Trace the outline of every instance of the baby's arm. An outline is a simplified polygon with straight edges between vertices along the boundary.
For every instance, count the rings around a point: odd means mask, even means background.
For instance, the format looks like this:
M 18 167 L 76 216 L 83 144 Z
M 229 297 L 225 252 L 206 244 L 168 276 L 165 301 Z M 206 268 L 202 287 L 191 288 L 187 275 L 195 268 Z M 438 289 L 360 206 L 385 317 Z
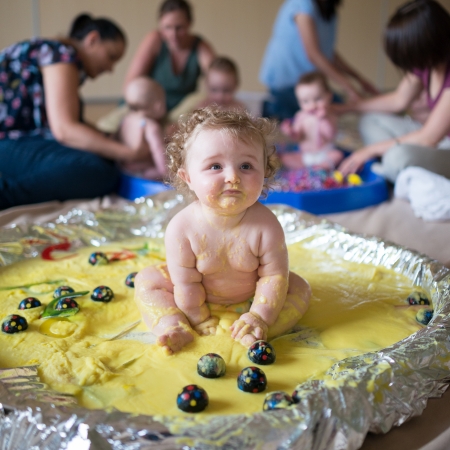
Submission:
M 144 130 L 144 136 L 147 142 L 149 147 L 157 170 L 160 176 L 163 177 L 167 174 L 167 168 L 165 154 L 165 149 L 162 128 L 159 123 L 152 119 L 145 118 L 146 122 Z
M 183 214 L 178 214 L 168 225 L 165 239 L 167 260 L 167 264 L 171 279 L 174 286 L 174 298 L 176 305 L 185 315 L 194 329 L 198 325 L 203 323 L 210 317 L 210 313 L 209 309 L 205 303 L 206 296 L 202 281 L 202 275 L 196 268 L 196 257 L 192 250 L 190 242 L 186 234 L 186 216 Z
M 287 136 L 298 141 L 302 140 L 304 138 L 303 121 L 303 115 L 299 112 L 291 119 L 286 119 L 282 122 L 280 127 L 282 132 Z
M 322 145 L 333 143 L 336 137 L 337 133 L 337 121 L 335 116 L 327 116 L 320 121 L 319 130 Z
M 258 269 L 259 279 L 256 286 L 256 290 L 253 302 L 249 312 L 241 316 L 232 326 L 232 337 L 239 341 L 244 345 L 251 345 L 255 340 L 266 339 L 268 327 L 276 321 L 285 303 L 288 289 L 288 279 L 289 275 L 288 262 L 288 257 L 283 230 L 276 218 L 268 209 L 258 223 L 264 223 L 264 228 L 261 230 L 259 252 L 260 265 Z

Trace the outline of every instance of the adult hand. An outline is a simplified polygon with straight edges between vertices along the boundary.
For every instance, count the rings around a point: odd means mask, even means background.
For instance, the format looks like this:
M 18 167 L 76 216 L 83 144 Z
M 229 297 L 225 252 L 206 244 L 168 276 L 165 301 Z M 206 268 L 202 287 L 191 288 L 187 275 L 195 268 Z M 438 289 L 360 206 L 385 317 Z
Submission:
M 362 98 L 361 94 L 358 92 L 353 88 L 348 88 L 347 90 L 346 88 L 347 97 L 347 101 L 350 103 L 354 103 L 358 102 L 363 99 Z
M 333 114 L 339 115 L 351 112 L 354 112 L 356 109 L 357 102 L 348 102 L 344 103 L 333 103 L 330 107 L 330 112 Z
M 338 169 L 345 177 L 349 174 L 358 172 L 367 161 L 371 159 L 375 156 L 372 151 L 370 147 L 366 147 L 362 149 L 354 152 L 349 156 L 343 160 Z

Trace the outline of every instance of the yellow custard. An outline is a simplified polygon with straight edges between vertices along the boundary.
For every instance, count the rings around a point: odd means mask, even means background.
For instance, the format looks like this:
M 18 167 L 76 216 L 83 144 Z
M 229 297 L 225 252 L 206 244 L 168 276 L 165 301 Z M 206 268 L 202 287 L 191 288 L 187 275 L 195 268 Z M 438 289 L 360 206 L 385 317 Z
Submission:
M 9 314 L 19 314 L 28 320 L 28 330 L 13 334 L 0 333 L 0 366 L 4 368 L 37 364 L 41 380 L 54 390 L 74 395 L 82 406 L 93 409 L 114 407 L 122 411 L 154 415 L 187 415 L 177 408 L 176 397 L 185 385 L 196 384 L 204 388 L 209 396 L 209 406 L 199 416 L 261 412 L 265 394 L 272 391 L 281 390 L 291 394 L 296 385 L 309 379 L 319 379 L 335 363 L 344 358 L 382 349 L 412 334 L 421 327 L 415 319 L 418 307 L 409 307 L 405 300 L 414 288 L 408 278 L 393 271 L 366 264 L 353 263 L 296 244 L 289 247 L 291 270 L 300 274 L 311 284 L 313 294 L 309 310 L 299 323 L 299 332 L 271 341 L 277 355 L 275 364 L 260 367 L 266 374 L 268 382 L 266 391 L 258 394 L 244 393 L 237 388 L 237 376 L 243 368 L 256 365 L 247 358 L 247 349 L 231 339 L 228 328 L 238 316 L 231 312 L 222 315 L 217 335 L 197 338 L 176 355 L 168 356 L 156 345 L 149 343 L 155 340 L 140 320 L 140 314 L 134 302 L 134 289 L 125 285 L 126 276 L 150 264 L 158 264 L 165 259 L 162 241 L 147 239 L 145 249 L 143 240 L 116 243 L 105 247 L 80 249 L 70 258 L 49 261 L 38 258 L 17 263 L 0 269 L 0 318 L 2 322 Z M 81 311 L 72 317 L 43 319 L 39 318 L 45 307 L 53 298 L 53 291 L 59 285 L 69 285 L 76 291 L 90 290 L 88 295 L 76 299 Z M 197 372 L 197 362 L 205 353 L 218 353 L 224 358 L 227 368 L 225 376 L 217 379 L 202 378 Z M 135 257 L 129 259 L 113 261 L 106 265 L 93 266 L 88 263 L 89 255 L 96 250 L 112 255 L 125 249 Z M 106 285 L 114 291 L 114 299 L 108 303 L 94 302 L 89 296 L 98 285 Z M 18 310 L 19 301 L 31 296 L 38 298 L 44 306 L 26 310 Z

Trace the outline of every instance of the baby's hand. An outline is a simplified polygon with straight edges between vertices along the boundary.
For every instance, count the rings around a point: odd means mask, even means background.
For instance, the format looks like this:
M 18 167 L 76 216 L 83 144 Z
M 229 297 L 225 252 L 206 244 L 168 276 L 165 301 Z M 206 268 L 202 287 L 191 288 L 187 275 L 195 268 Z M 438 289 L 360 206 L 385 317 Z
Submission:
M 214 335 L 216 334 L 216 330 L 219 322 L 218 318 L 214 316 L 210 316 L 209 318 L 194 327 L 194 330 L 200 335 Z
M 292 132 L 292 119 L 286 119 L 282 121 L 280 125 L 280 129 L 284 135 L 290 136 Z
M 233 324 L 230 328 L 232 332 L 231 336 L 245 346 L 248 347 L 256 341 L 259 340 L 265 340 L 267 337 L 268 325 L 256 315 L 250 312 L 244 314 L 237 320 Z

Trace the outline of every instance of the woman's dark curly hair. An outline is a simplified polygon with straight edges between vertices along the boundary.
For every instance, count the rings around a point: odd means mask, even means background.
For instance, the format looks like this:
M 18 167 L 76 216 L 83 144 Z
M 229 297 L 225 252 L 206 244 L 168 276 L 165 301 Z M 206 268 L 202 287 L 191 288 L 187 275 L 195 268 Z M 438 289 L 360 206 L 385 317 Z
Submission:
M 226 111 L 213 107 L 207 107 L 193 111 L 185 118 L 179 119 L 178 130 L 174 135 L 167 147 L 166 151 L 168 158 L 169 178 L 168 182 L 181 193 L 186 195 L 191 193 L 187 185 L 178 175 L 178 169 L 185 168 L 188 150 L 190 146 L 201 131 L 206 130 L 219 130 L 224 131 L 234 138 L 247 143 L 254 142 L 260 143 L 263 151 L 266 168 L 262 196 L 267 196 L 267 191 L 274 183 L 274 176 L 280 165 L 272 142 L 276 128 L 276 122 L 263 118 L 255 118 L 245 111 Z

